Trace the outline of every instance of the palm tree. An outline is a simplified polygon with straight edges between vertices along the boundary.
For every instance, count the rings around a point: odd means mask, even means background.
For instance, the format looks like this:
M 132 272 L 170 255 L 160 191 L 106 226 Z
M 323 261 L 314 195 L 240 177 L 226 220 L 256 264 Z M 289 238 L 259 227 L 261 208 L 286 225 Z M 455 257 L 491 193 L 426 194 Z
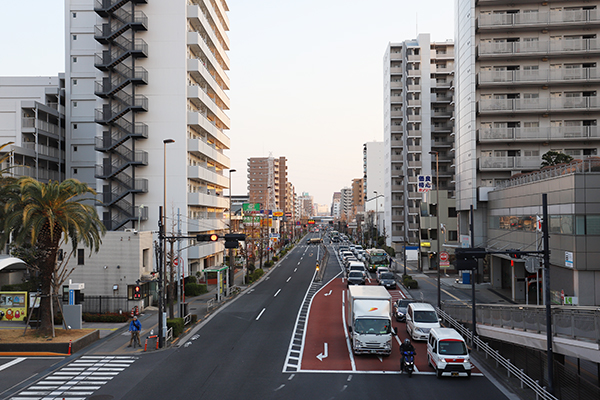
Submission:
M 38 265 L 34 266 L 38 270 L 41 286 L 42 297 L 40 305 L 40 330 L 42 334 L 49 335 L 53 332 L 53 317 L 51 313 L 51 297 L 70 274 L 66 269 L 65 261 L 57 269 L 57 254 L 61 245 L 71 241 L 72 250 L 63 260 L 68 260 L 80 244 L 97 252 L 106 229 L 100 220 L 93 204 L 93 199 L 86 195 L 96 195 L 95 191 L 85 184 L 71 178 L 60 183 L 52 181 L 46 184 L 29 177 L 22 177 L 8 186 L 3 210 L 4 214 L 0 243 L 7 243 L 10 239 L 17 246 L 28 242 L 39 250 Z

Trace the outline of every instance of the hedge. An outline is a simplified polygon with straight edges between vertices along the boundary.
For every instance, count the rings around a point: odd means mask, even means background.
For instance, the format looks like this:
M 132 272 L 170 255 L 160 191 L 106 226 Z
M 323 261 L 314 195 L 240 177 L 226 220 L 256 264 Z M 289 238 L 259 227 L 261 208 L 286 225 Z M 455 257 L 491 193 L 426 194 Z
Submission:
M 182 318 L 174 318 L 172 319 L 167 319 L 167 329 L 172 328 L 173 328 L 173 337 L 177 337 L 183 332 L 184 328 L 184 319 Z
M 254 270 L 254 272 L 248 275 L 248 279 L 249 283 L 255 282 L 257 280 L 264 274 L 264 272 L 261 268 Z
M 418 281 L 414 280 L 410 275 L 403 275 L 403 284 L 406 288 L 411 289 L 417 289 L 418 287 Z
M 82 317 L 83 321 L 88 322 L 125 322 L 129 319 L 130 315 L 129 313 L 121 313 L 123 314 L 115 313 L 105 313 L 101 314 L 91 313 L 82 313 Z
M 191 297 L 198 296 L 200 295 L 208 292 L 206 284 L 186 283 L 185 286 L 185 296 Z

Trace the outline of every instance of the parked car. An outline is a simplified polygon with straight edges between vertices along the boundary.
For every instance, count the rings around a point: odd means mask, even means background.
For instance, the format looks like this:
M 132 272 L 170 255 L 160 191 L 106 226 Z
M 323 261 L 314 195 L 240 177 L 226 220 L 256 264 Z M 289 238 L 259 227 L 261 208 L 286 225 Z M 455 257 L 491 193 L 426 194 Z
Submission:
M 406 320 L 406 316 L 407 308 L 409 304 L 415 302 L 415 300 L 411 299 L 398 299 L 394 304 L 394 315 L 396 320 L 400 322 L 405 322 Z
M 364 273 L 365 272 L 358 271 L 354 271 L 354 270 L 349 272 L 347 280 L 347 284 L 348 286 L 353 285 L 365 285 L 366 281 L 366 277 Z
M 379 275 L 379 285 L 383 285 L 384 286 L 388 289 L 396 289 L 396 284 L 395 275 L 390 272 L 386 272 Z

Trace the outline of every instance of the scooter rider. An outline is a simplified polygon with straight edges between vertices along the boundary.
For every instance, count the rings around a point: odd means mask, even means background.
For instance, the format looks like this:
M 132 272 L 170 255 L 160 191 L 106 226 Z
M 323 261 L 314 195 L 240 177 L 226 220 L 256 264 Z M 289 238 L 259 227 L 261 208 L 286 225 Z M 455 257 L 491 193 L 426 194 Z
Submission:
M 408 338 L 404 340 L 404 341 L 400 346 L 401 358 L 401 362 L 400 366 L 402 371 L 404 367 L 405 353 L 406 352 L 411 352 L 415 354 L 415 349 L 410 340 Z

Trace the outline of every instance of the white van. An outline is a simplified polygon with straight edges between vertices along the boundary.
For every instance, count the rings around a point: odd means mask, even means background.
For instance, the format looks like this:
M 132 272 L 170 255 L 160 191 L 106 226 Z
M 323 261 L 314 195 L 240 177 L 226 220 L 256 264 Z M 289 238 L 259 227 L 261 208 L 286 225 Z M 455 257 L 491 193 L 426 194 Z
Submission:
M 406 318 L 406 330 L 413 340 L 427 340 L 431 328 L 440 328 L 439 318 L 433 306 L 427 303 L 410 303 L 407 309 Z
M 458 376 L 465 373 L 469 378 L 471 375 L 471 371 L 473 367 L 470 361 L 469 351 L 465 342 L 461 335 L 455 329 L 449 328 L 432 328 L 429 333 L 427 348 L 427 356 L 428 362 L 436 371 L 437 377 L 440 378 L 443 373 L 449 373 L 453 376 Z

